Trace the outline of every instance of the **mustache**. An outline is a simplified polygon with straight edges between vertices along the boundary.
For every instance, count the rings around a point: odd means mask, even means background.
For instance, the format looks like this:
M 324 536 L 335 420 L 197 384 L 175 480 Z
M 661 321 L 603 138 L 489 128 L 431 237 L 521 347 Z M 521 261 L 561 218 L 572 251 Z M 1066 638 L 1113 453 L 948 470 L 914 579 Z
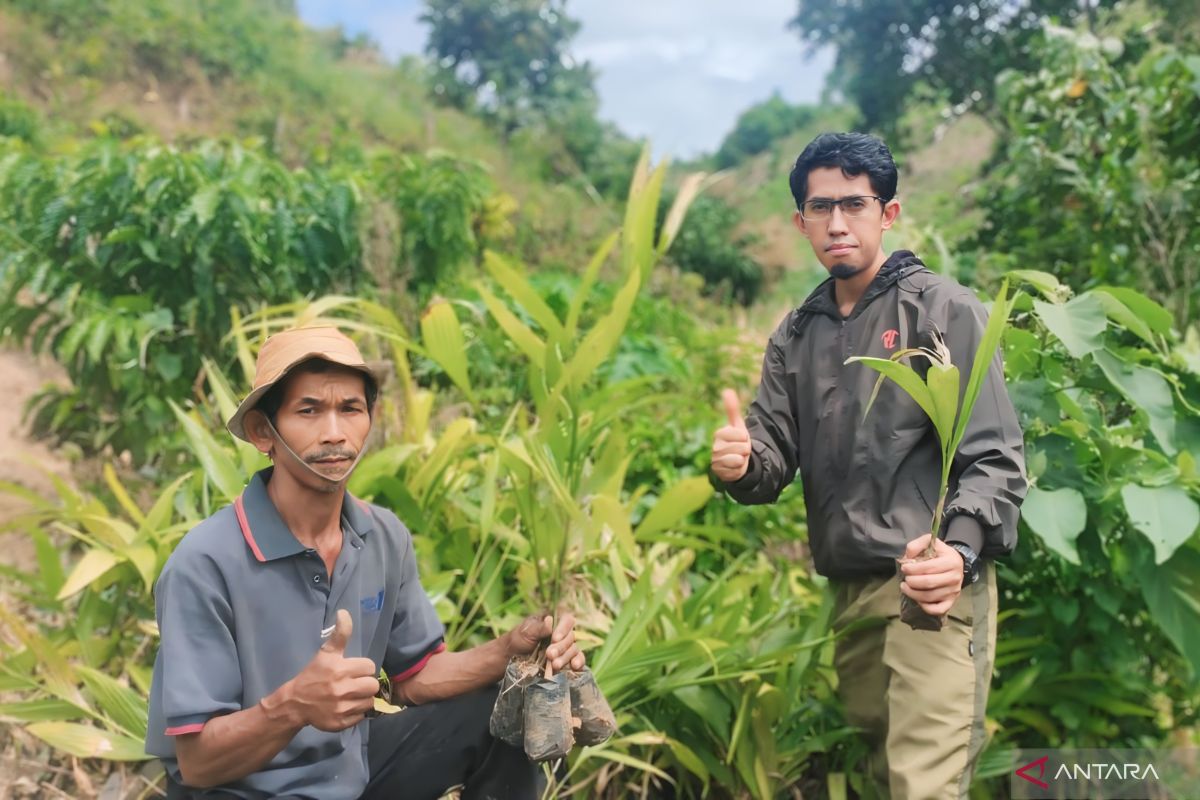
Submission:
M 357 456 L 357 452 L 344 448 L 328 448 L 306 456 L 303 460 L 307 463 L 315 463 L 322 460 L 329 459 L 342 458 L 352 460 Z

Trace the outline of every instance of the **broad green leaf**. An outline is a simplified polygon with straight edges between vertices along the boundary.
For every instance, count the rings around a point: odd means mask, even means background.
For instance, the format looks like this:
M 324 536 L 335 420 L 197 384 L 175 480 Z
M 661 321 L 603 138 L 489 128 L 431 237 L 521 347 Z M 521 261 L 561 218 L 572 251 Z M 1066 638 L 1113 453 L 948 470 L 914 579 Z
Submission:
M 71 664 L 56 648 L 53 642 L 29 628 L 1 602 L 0 604 L 0 621 L 4 622 L 10 634 L 16 637 L 36 659 L 42 682 L 46 690 L 63 700 L 71 703 L 82 709 L 90 710 L 90 706 L 78 688 L 76 675 Z
M 677 589 L 676 582 L 679 576 L 691 563 L 694 557 L 690 551 L 685 551 L 673 557 L 665 566 L 665 574 L 655 575 L 656 570 L 645 569 L 622 604 L 602 645 L 592 660 L 592 669 L 598 683 L 606 686 L 606 673 L 619 670 L 621 658 L 633 648 L 666 600 L 667 594 Z
M 497 298 L 480 283 L 475 286 L 489 311 L 516 347 L 535 365 L 539 367 L 544 363 L 546 344 L 527 326 L 522 323 L 507 307 L 502 301 Z
M 1131 523 L 1154 545 L 1156 564 L 1161 564 L 1171 557 L 1182 544 L 1189 539 L 1200 525 L 1200 506 L 1182 489 L 1177 486 L 1168 486 L 1149 488 L 1127 483 L 1120 492 Z
M 647 513 L 636 529 L 635 536 L 638 540 L 676 526 L 688 516 L 704 506 L 714 491 L 707 478 L 699 477 L 691 477 L 679 481 L 662 494 L 651 510 Z
M 348 482 L 347 487 L 351 494 L 357 497 L 370 498 L 377 494 L 376 482 L 383 477 L 396 475 L 403 466 L 418 449 L 413 443 L 387 446 L 367 454 L 358 465 Z
M 953 441 L 955 421 L 959 414 L 959 397 L 961 386 L 959 369 L 952 365 L 944 367 L 936 363 L 929 367 L 926 377 L 926 383 L 937 414 L 932 419 L 944 452 L 952 457 L 954 448 L 957 443 Z M 965 407 L 962 416 L 966 417 L 971 411 Z
M 1118 326 L 1131 332 L 1150 345 L 1157 346 L 1151 327 L 1105 286 L 1088 292 L 1101 300 L 1108 318 Z
M 77 670 L 95 701 L 98 708 L 126 733 L 135 738 L 144 738 L 146 733 L 148 712 L 146 699 L 130 688 L 119 683 L 116 679 L 98 670 L 81 665 Z
M 57 721 L 65 721 L 78 718 L 81 714 L 81 710 L 69 702 L 55 698 L 0 703 L 0 717 L 4 717 L 22 722 Z
M 1150 616 L 1190 663 L 1194 679 L 1200 676 L 1200 552 L 1189 545 L 1178 549 L 1170 559 L 1157 566 L 1143 565 L 1138 574 L 1140 588 L 1149 608 Z
M 507 293 L 516 300 L 546 333 L 547 340 L 551 342 L 564 342 L 565 332 L 562 324 L 555 313 L 524 276 L 503 257 L 489 250 L 484 255 L 484 267 Z
M 244 478 L 228 450 L 220 445 L 208 430 L 192 415 L 185 412 L 172 400 L 167 400 L 183 428 L 194 454 L 198 458 L 206 476 L 228 502 L 232 502 L 241 492 L 245 484 Z
M 1093 355 L 1096 362 L 1110 382 L 1128 401 L 1147 415 L 1150 429 L 1164 452 L 1168 455 L 1174 455 L 1177 450 L 1175 443 L 1175 414 L 1171 389 L 1165 378 L 1155 370 L 1123 360 L 1107 351 L 1099 351 Z
M 146 754 L 143 741 L 114 732 L 104 731 L 88 725 L 64 722 L 38 722 L 25 727 L 27 731 L 57 749 L 80 758 L 97 758 L 115 761 L 137 761 L 148 760 L 153 757 Z
M 885 377 L 890 378 L 918 404 L 933 422 L 937 419 L 938 410 L 928 387 L 917 372 L 907 365 L 886 359 L 871 357 L 850 357 L 846 363 L 858 362 L 879 372 Z M 868 405 L 866 413 L 871 409 Z
M 1072 357 L 1078 359 L 1103 348 L 1102 336 L 1107 325 L 1107 318 L 1103 303 L 1095 295 L 1085 294 L 1062 304 L 1033 301 L 1035 313 L 1048 330 L 1057 338 Z
M 201 189 L 193 195 L 189 210 L 200 226 L 205 226 L 211 221 L 221 198 L 222 187 L 218 184 L 210 184 Z
M 79 592 L 101 577 L 121 561 L 113 552 L 104 549 L 93 548 L 88 550 L 72 569 L 57 596 L 59 600 L 65 599 Z
M 1062 297 L 1065 288 L 1053 274 L 1034 270 L 1013 270 L 1004 274 L 1007 281 L 1028 283 L 1036 289 L 1048 300 L 1054 301 Z
M 1044 490 L 1031 486 L 1021 509 L 1021 516 L 1025 523 L 1042 541 L 1047 547 L 1071 563 L 1079 566 L 1080 561 L 1075 541 L 1085 528 L 1087 519 L 1087 508 L 1083 496 L 1075 489 Z
M 143 542 L 131 546 L 121 551 L 120 555 L 131 563 L 143 580 L 147 593 L 151 592 L 157 575 L 157 563 L 158 559 L 156 550 L 151 544 Z
M 1136 290 L 1126 287 L 1102 286 L 1091 291 L 1095 293 L 1104 293 L 1118 300 L 1126 307 L 1143 323 L 1153 332 L 1164 336 L 1170 334 L 1174 322 L 1171 312 L 1167 311 L 1163 306 Z
M 446 373 L 451 379 L 469 398 L 473 397 L 469 376 L 465 345 L 461 327 L 450 303 L 444 300 L 439 300 L 430 305 L 420 319 L 423 343 L 428 354 Z

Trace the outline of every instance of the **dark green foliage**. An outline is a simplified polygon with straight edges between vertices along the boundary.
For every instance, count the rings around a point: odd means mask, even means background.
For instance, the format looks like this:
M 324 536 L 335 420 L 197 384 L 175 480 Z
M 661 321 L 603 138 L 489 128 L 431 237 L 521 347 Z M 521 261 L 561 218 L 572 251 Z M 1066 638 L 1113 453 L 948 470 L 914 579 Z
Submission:
M 764 278 L 762 266 L 747 251 L 755 242 L 753 237 L 741 230 L 742 220 L 738 211 L 722 199 L 710 196 L 701 196 L 695 200 L 683 224 L 668 253 L 669 259 L 682 269 L 702 276 L 709 292 L 723 295 L 743 304 L 753 303 L 762 288 Z
M 592 74 L 587 64 L 574 64 L 567 49 L 571 38 L 578 32 L 579 23 L 567 15 L 562 0 L 426 0 L 426 10 L 421 19 L 431 27 L 425 50 L 434 64 L 433 92 L 456 106 L 476 109 L 497 122 L 507 132 L 541 119 L 556 118 L 563 108 L 592 96 Z
M 719 170 L 737 166 L 751 156 L 765 151 L 776 141 L 793 133 L 812 122 L 818 116 L 818 109 L 810 106 L 796 106 L 788 103 L 776 92 L 770 99 L 749 108 L 740 115 L 734 128 L 724 139 L 714 157 L 715 165 Z
M 1006 129 L 1002 157 L 979 194 L 989 219 L 976 240 L 995 263 L 1019 266 L 1037 264 L 1081 287 L 1102 284 L 1136 287 L 1169 307 L 1180 326 L 1200 314 L 1200 231 L 1195 222 L 1200 202 L 1200 59 L 1169 46 L 1148 47 L 1134 38 L 1129 45 L 1145 54 L 1134 61 L 1127 56 L 1128 47 L 1113 39 L 1099 41 L 1064 31 L 1038 38 L 1034 50 L 1045 66 L 1035 73 L 1006 72 L 999 79 L 999 101 Z
M 41 120 L 36 111 L 20 101 L 0 92 L 0 137 L 12 137 L 33 145 L 39 142 L 41 131 Z
M 966 102 L 988 109 L 993 96 L 993 78 L 1003 68 L 1029 69 L 1037 63 L 1024 49 L 1042 28 L 1045 16 L 1068 22 L 1085 14 L 1079 0 L 1038 0 L 1017 4 L 1004 0 L 894 2 L 890 0 L 866 0 L 831 3 L 824 0 L 798 0 L 798 12 L 791 25 L 810 48 L 832 45 L 839 51 L 831 79 L 860 109 L 864 128 L 883 131 L 894 141 L 898 121 L 918 84 L 924 83 L 952 104 Z M 1101 0 L 1100 7 L 1114 5 L 1113 0 Z
M 7 241 L 0 269 L 4 289 L 0 320 L 6 333 L 52 350 L 64 364 L 77 388 L 49 417 L 56 428 L 88 430 L 86 445 L 97 446 L 119 432 L 105 421 L 114 413 L 133 420 L 146 411 L 147 417 L 112 443 L 144 457 L 148 431 L 159 431 L 169 415 L 164 399 L 186 396 L 200 366 L 201 354 L 221 353 L 232 306 L 249 306 L 360 285 L 360 245 L 354 221 L 360 193 L 351 179 L 334 174 L 289 169 L 252 148 L 210 141 L 186 151 L 143 140 L 126 145 L 101 140 L 76 157 L 40 158 L 13 148 L 0 161 L 0 218 Z

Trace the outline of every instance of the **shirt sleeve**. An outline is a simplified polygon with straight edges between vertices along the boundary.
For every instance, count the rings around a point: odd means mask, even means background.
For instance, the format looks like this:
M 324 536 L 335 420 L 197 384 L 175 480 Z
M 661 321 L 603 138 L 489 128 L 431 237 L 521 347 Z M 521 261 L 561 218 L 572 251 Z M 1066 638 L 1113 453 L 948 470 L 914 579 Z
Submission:
M 445 649 L 444 640 L 445 630 L 420 582 L 411 535 L 401 524 L 400 582 L 397 599 L 383 664 L 384 669 L 392 682 L 401 682 L 417 674 L 433 655 Z
M 156 616 L 160 631 L 161 700 L 166 736 L 198 732 L 214 716 L 239 710 L 242 704 L 242 684 L 234 638 L 232 612 L 223 575 L 207 555 L 178 551 L 162 571 L 156 589 Z

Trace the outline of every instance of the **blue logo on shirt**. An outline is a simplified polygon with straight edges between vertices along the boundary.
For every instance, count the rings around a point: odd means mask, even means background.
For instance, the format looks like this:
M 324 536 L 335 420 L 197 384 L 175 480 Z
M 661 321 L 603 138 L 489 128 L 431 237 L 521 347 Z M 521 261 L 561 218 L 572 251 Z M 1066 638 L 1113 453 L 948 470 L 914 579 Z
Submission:
M 381 589 L 377 595 L 364 598 L 360 601 L 363 612 L 381 612 L 383 605 L 385 592 Z

